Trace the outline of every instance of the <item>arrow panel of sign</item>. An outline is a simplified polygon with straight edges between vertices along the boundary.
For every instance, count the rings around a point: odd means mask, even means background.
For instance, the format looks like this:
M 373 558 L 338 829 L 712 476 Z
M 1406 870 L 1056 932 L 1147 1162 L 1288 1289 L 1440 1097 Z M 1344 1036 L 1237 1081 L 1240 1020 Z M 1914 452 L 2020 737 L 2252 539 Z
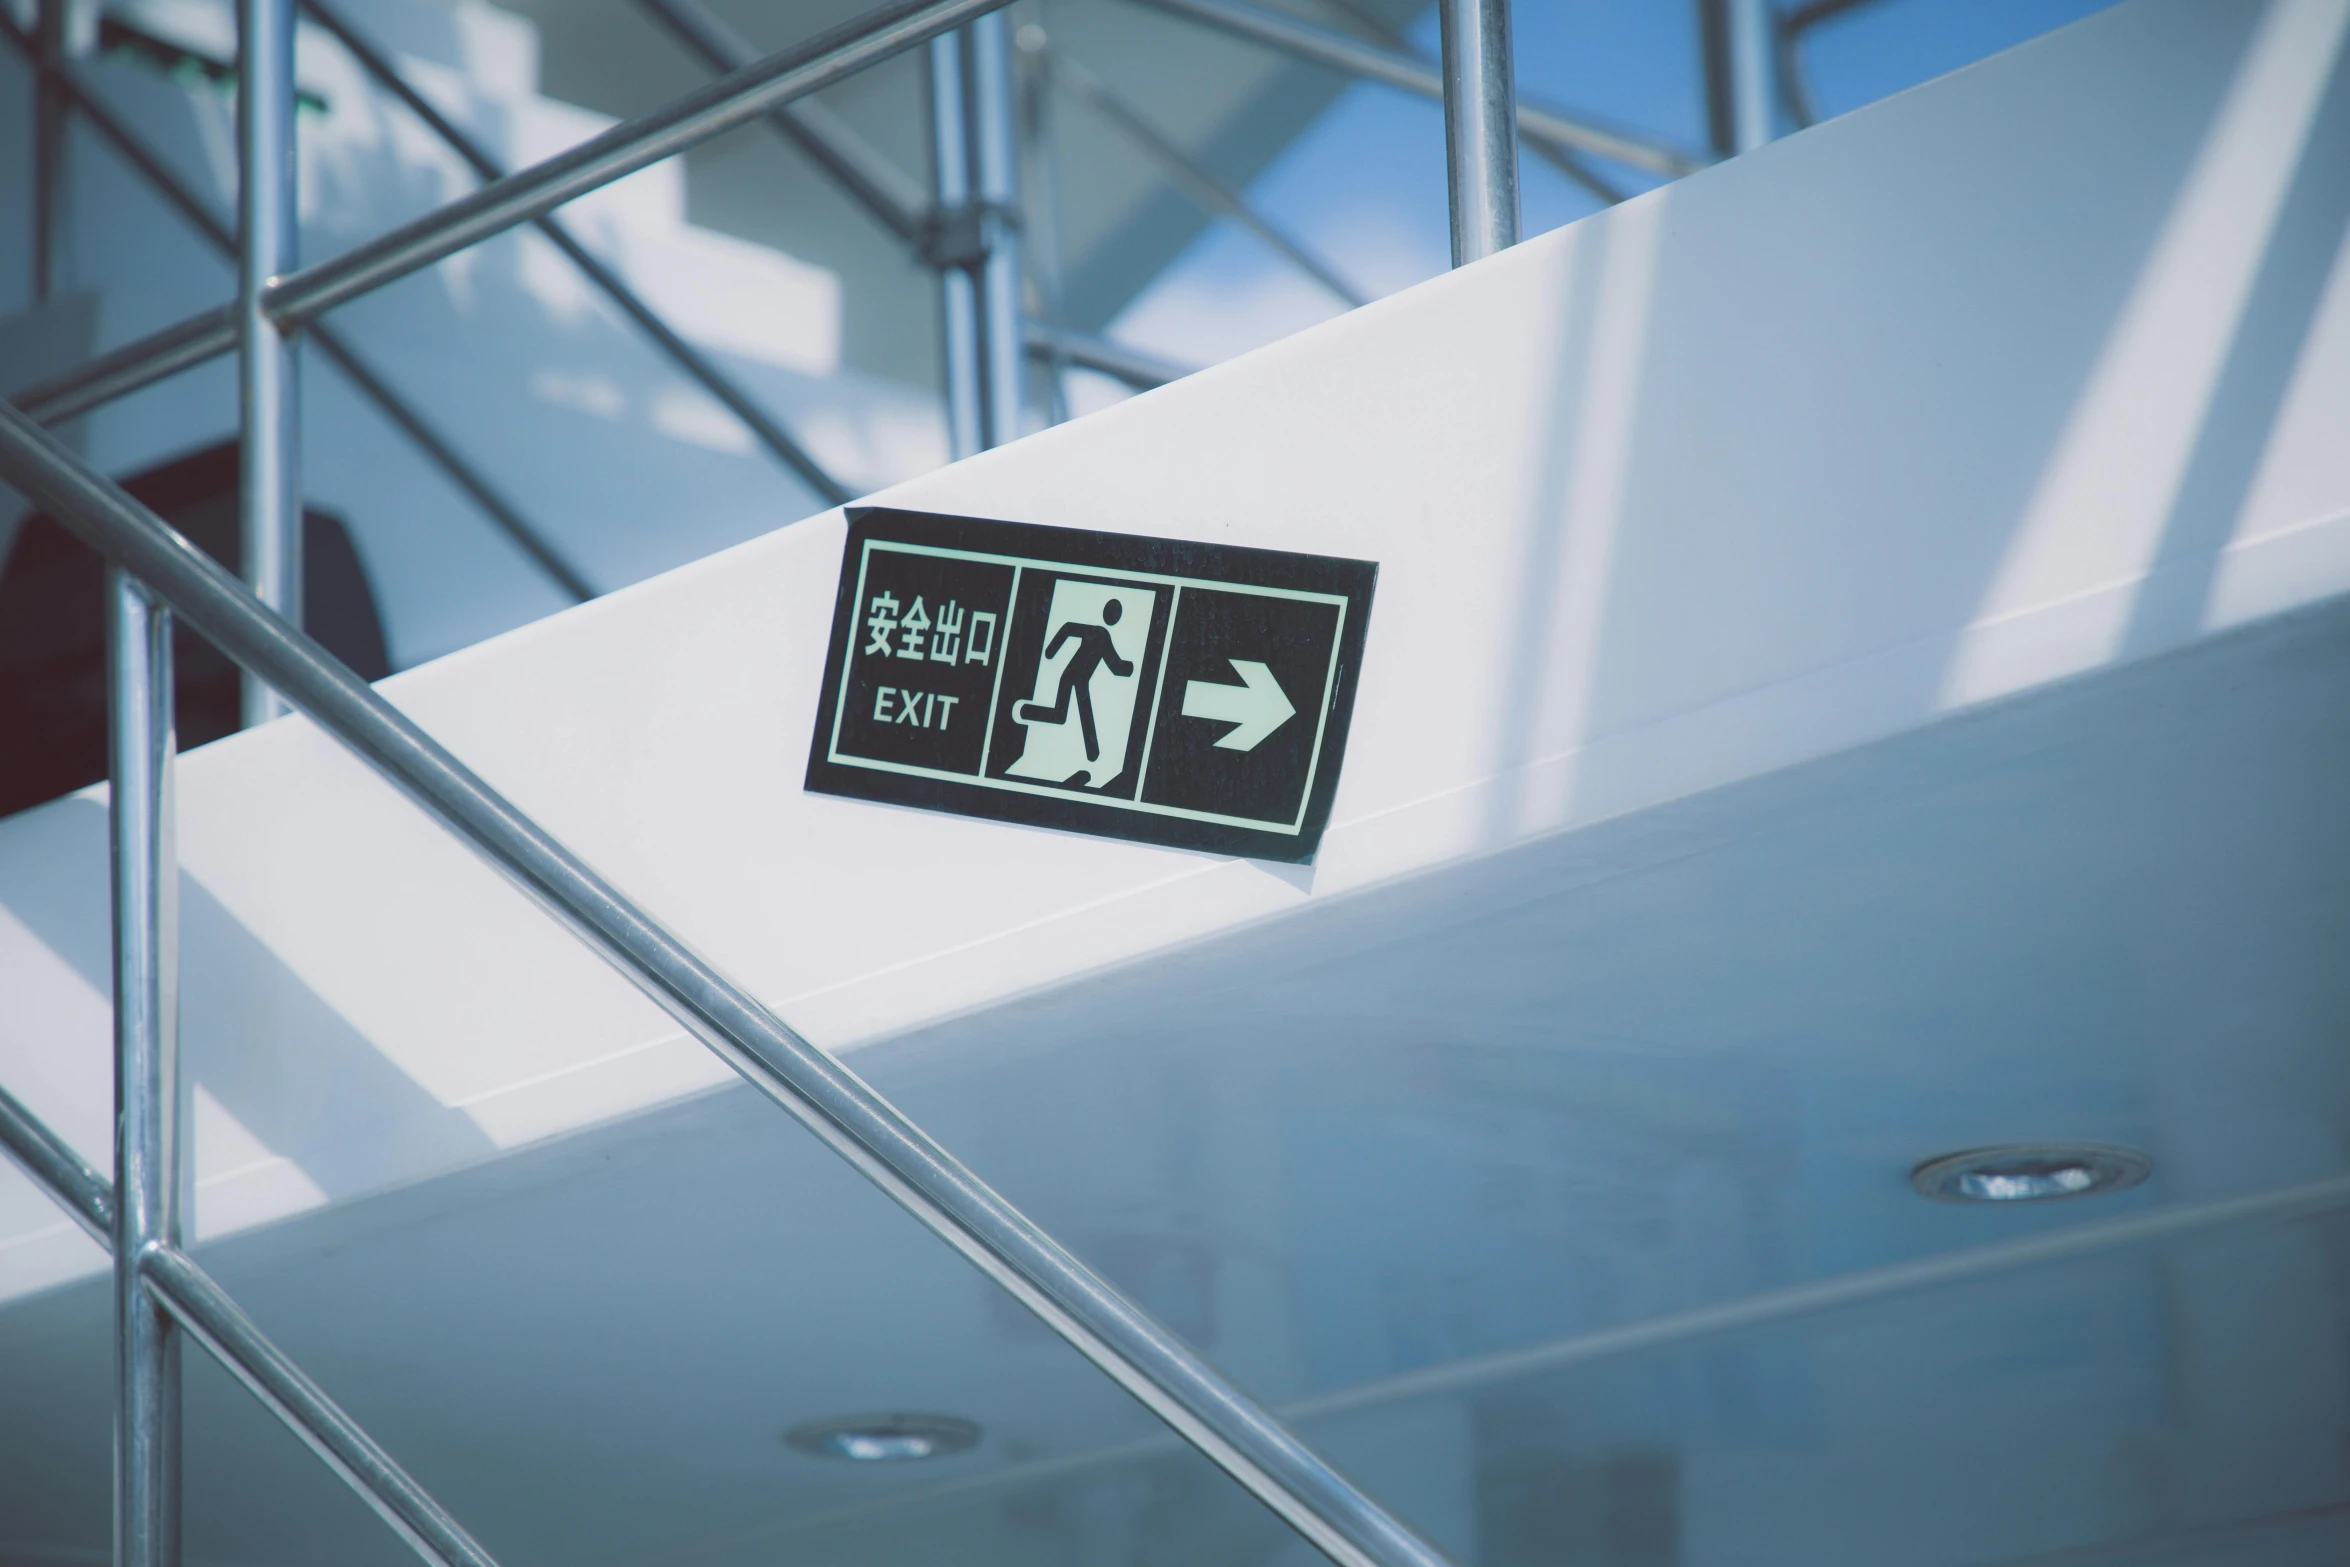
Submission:
M 870 510 L 853 515 L 808 782 L 812 790 L 1127 838 L 1294 861 L 1312 858 L 1335 790 L 1376 567 L 1365 562 L 897 511 Z

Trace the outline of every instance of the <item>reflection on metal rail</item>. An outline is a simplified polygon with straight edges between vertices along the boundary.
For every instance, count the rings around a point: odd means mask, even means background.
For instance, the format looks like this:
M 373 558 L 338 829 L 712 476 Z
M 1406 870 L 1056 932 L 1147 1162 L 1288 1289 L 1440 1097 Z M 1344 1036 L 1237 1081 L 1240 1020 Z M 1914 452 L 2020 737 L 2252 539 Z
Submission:
M 843 504 L 851 496 L 780 423 L 702 353 L 685 341 L 610 268 L 583 245 L 555 215 L 545 214 L 533 220 L 535 226 L 669 358 L 721 402 L 770 452 L 795 472 L 829 504 Z M 304 10 L 340 42 L 378 84 L 393 95 L 466 162 L 485 183 L 505 178 L 506 172 L 480 143 L 450 120 L 408 82 L 395 65 L 326 0 L 298 0 Z
M 1439 0 L 1443 110 L 1445 123 L 1452 264 L 1457 268 L 1516 245 L 1520 234 L 1517 123 L 1509 0 Z
M 1417 59 L 1238 0 L 1137 0 L 1145 4 L 1342 73 L 1374 81 L 1434 100 L 1444 97 L 1440 73 Z M 1519 100 L 1516 110 L 1518 132 L 1526 140 L 1546 142 L 1573 152 L 1589 153 L 1673 178 L 1703 168 L 1707 160 L 1664 143 Z
M 496 1567 L 496 1562 L 253 1323 L 216 1281 L 179 1247 L 159 1243 L 142 1249 L 137 1269 L 143 1289 L 425 1558 L 444 1567 Z M 114 1189 L 22 1104 L 0 1088 L 0 1148 L 32 1175 L 102 1246 L 115 1247 Z
M 111 1182 L 84 1163 L 77 1153 L 4 1088 L 0 1086 L 0 1147 L 59 1202 L 90 1236 L 102 1245 L 111 1245 L 115 1220 Z
M 122 570 L 133 575 L 225 654 L 250 669 L 509 877 L 732 1066 L 1333 1560 L 1349 1567 L 1444 1567 L 1445 1557 L 1339 1473 L 1247 1395 L 1020 1213 L 834 1058 L 811 1044 L 699 957 L 304 634 L 260 604 L 239 581 L 11 407 L 0 403 L 0 474 Z

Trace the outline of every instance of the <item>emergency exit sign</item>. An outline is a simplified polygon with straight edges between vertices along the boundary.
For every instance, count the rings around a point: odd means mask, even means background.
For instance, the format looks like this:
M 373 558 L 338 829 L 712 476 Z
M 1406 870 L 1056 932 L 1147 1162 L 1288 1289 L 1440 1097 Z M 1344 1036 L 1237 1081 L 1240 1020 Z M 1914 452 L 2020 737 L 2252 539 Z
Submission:
M 852 511 L 806 784 L 813 791 L 997 820 L 1282 861 L 1310 861 L 1326 824 L 1343 755 L 1377 566 L 1363 561 L 885 509 Z

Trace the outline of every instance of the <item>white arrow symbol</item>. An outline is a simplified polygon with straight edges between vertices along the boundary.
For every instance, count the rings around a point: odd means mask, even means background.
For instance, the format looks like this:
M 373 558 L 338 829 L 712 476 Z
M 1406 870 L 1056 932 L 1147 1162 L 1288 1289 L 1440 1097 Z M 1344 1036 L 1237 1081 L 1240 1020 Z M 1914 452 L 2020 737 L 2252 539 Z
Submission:
M 1227 660 L 1244 683 L 1238 686 L 1195 680 L 1186 683 L 1182 716 L 1236 724 L 1234 728 L 1214 742 L 1217 747 L 1246 751 L 1252 750 L 1296 714 L 1293 706 L 1265 664 L 1236 658 Z

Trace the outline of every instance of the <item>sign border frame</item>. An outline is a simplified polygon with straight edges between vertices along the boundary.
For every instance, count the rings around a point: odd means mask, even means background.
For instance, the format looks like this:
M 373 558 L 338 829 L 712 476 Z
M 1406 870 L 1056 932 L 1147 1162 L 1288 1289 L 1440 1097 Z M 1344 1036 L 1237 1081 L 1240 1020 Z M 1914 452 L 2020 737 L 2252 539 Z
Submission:
M 1327 824 L 1348 738 L 1378 566 L 1374 562 L 1199 541 L 1178 540 L 876 506 L 846 508 L 848 522 L 804 787 L 805 791 L 1107 838 L 1285 863 L 1311 864 Z M 1308 787 L 1296 829 L 1279 831 L 1193 815 L 1173 816 L 1057 790 L 1013 790 L 888 767 L 831 760 L 833 722 L 856 633 L 856 599 L 866 545 L 870 540 L 945 551 L 1009 556 L 1041 566 L 1180 578 L 1200 584 L 1345 599 L 1318 741 L 1309 759 Z M 1246 566 L 1247 578 L 1231 575 L 1235 564 Z

